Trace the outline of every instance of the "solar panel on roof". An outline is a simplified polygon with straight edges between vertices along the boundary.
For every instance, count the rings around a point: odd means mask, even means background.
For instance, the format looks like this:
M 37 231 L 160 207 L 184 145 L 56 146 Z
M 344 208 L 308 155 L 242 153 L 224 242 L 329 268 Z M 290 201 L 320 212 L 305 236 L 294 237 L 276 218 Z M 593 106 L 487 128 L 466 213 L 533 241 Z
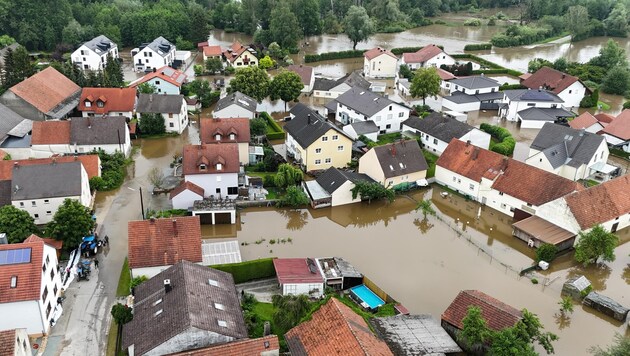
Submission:
M 550 94 L 544 91 L 529 90 L 524 95 L 523 93 L 522 99 L 535 100 L 552 100 L 552 98 Z
M 24 249 L 19 249 L 0 251 L 0 265 L 8 265 L 24 263 L 30 263 L 31 259 L 31 248 L 22 248 Z

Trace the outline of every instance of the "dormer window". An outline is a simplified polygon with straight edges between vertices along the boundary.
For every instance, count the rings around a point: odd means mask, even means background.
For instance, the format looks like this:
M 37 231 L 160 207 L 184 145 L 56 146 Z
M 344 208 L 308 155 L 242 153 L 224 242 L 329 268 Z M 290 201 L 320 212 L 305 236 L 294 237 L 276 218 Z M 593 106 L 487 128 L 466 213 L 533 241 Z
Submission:
M 100 100 L 97 101 L 97 106 L 100 108 L 104 107 L 104 102 Z
M 231 133 L 229 136 L 230 141 L 231 140 L 235 140 L 235 134 Z
M 221 135 L 220 134 L 216 134 L 215 136 L 215 140 L 220 141 L 221 139 Z
M 216 165 L 216 169 L 218 170 L 222 170 L 222 165 L 221 163 L 217 163 Z
M 91 107 L 91 102 L 87 100 L 84 102 L 85 107 Z
M 199 167 L 200 170 L 205 171 L 207 168 L 205 164 L 200 164 Z

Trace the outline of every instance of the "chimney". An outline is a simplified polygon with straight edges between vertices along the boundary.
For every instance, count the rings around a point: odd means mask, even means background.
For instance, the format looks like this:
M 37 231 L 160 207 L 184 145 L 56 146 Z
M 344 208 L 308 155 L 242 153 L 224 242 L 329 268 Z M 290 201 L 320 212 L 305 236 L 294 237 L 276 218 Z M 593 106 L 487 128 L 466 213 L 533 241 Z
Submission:
M 87 124 L 88 128 L 92 129 L 91 128 L 91 121 L 89 115 L 87 118 Z
M 165 293 L 169 293 L 172 289 L 172 287 L 170 279 L 164 279 L 164 283 Z
M 476 146 L 473 150 L 472 155 L 472 159 L 473 161 L 477 159 L 479 152 L 479 148 L 477 147 Z
M 150 219 L 150 223 L 153 224 L 154 224 L 156 220 L 155 217 L 151 217 Z
M 53 157 L 51 162 L 54 166 L 57 162 L 56 161 L 56 157 Z
M 311 116 L 309 113 L 307 116 L 307 121 L 308 125 L 311 125 Z
M 562 77 L 563 79 L 567 76 L 566 75 L 565 73 L 562 73 Z
M 19 168 L 19 162 L 15 161 L 14 164 L 14 168 L 17 168 L 15 169 Z
M 585 132 L 585 128 L 582 128 L 580 131 L 579 136 L 582 137 L 584 136 Z
M 177 225 L 177 220 L 175 219 L 173 219 L 172 222 L 174 234 L 174 235 L 176 238 L 178 234 Z
M 470 139 L 469 141 L 468 139 L 466 142 L 466 147 L 468 147 L 471 143 Z

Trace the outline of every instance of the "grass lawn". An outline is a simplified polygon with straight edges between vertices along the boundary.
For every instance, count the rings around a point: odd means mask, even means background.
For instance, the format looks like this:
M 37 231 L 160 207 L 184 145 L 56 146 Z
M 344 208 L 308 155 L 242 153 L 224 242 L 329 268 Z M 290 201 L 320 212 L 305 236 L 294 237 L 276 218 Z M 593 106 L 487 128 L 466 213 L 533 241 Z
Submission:
M 429 166 L 426 177 L 429 178 L 434 177 L 435 175 L 436 166 L 436 162 L 439 157 L 438 156 L 433 154 L 426 150 L 423 150 L 423 154 L 428 165 Z
M 601 109 L 602 110 L 607 111 L 605 110 L 610 110 L 611 106 L 608 104 L 604 102 L 600 101 L 597 102 L 597 107 Z
M 591 179 L 585 181 L 585 182 L 588 187 L 596 186 L 597 185 L 601 183 L 595 180 L 589 180 Z
M 121 297 L 129 295 L 130 291 L 130 285 L 131 279 L 127 257 L 125 260 L 121 272 L 117 289 L 117 296 Z
M 630 159 L 630 153 L 629 153 L 617 148 L 610 148 L 609 150 L 612 155 L 626 159 Z
M 392 143 L 401 139 L 401 134 L 399 133 L 391 133 L 387 134 L 379 135 L 377 139 L 376 145 L 378 145 L 378 146 L 387 144 Z
M 280 198 L 282 194 L 281 194 L 279 189 L 275 187 L 269 187 L 265 189 L 267 189 L 268 193 L 266 196 L 266 199 L 278 199 Z
M 116 340 L 118 333 L 118 328 L 116 322 L 112 319 L 111 324 L 109 330 L 107 341 L 106 356 L 115 356 L 116 354 Z

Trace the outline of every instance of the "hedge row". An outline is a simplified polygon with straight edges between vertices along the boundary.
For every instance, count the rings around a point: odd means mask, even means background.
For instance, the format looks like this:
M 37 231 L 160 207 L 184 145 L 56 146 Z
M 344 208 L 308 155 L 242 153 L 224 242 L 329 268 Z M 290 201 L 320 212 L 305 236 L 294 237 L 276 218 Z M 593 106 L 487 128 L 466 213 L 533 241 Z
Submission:
M 472 60 L 478 63 L 482 66 L 489 68 L 490 69 L 486 69 L 476 70 L 472 73 L 476 75 L 481 74 L 507 74 L 518 77 L 523 74 L 521 72 L 511 69 L 506 68 L 477 56 L 472 54 L 453 54 L 452 57 L 456 59 Z
M 500 92 L 501 91 L 518 89 L 526 89 L 526 87 L 521 84 L 504 84 L 499 87 Z
M 512 156 L 515 146 L 515 141 L 510 132 L 506 129 L 495 125 L 491 125 L 486 123 L 482 123 L 479 128 L 483 131 L 486 132 L 499 142 L 493 145 L 491 143 L 491 150 L 506 156 Z
M 349 50 L 345 51 L 335 52 L 330 52 L 318 54 L 309 54 L 305 55 L 305 63 L 308 63 L 329 60 L 340 59 L 353 58 L 357 58 L 362 57 L 365 50 Z
M 262 112 L 259 116 L 265 119 L 268 126 L 268 128 L 272 128 L 266 133 L 267 138 L 270 140 L 283 139 L 286 137 L 286 133 L 284 132 L 282 128 L 268 113 L 264 112 Z
M 255 260 L 237 263 L 216 265 L 210 266 L 215 269 L 223 271 L 232 274 L 233 277 L 236 284 L 243 283 L 258 279 L 275 277 L 276 275 L 275 269 L 273 263 L 273 258 L 266 258 Z
M 478 44 L 469 44 L 465 45 L 464 50 L 465 51 L 472 51 L 487 50 L 491 50 L 492 46 L 492 44 L 490 43 L 480 43 Z

